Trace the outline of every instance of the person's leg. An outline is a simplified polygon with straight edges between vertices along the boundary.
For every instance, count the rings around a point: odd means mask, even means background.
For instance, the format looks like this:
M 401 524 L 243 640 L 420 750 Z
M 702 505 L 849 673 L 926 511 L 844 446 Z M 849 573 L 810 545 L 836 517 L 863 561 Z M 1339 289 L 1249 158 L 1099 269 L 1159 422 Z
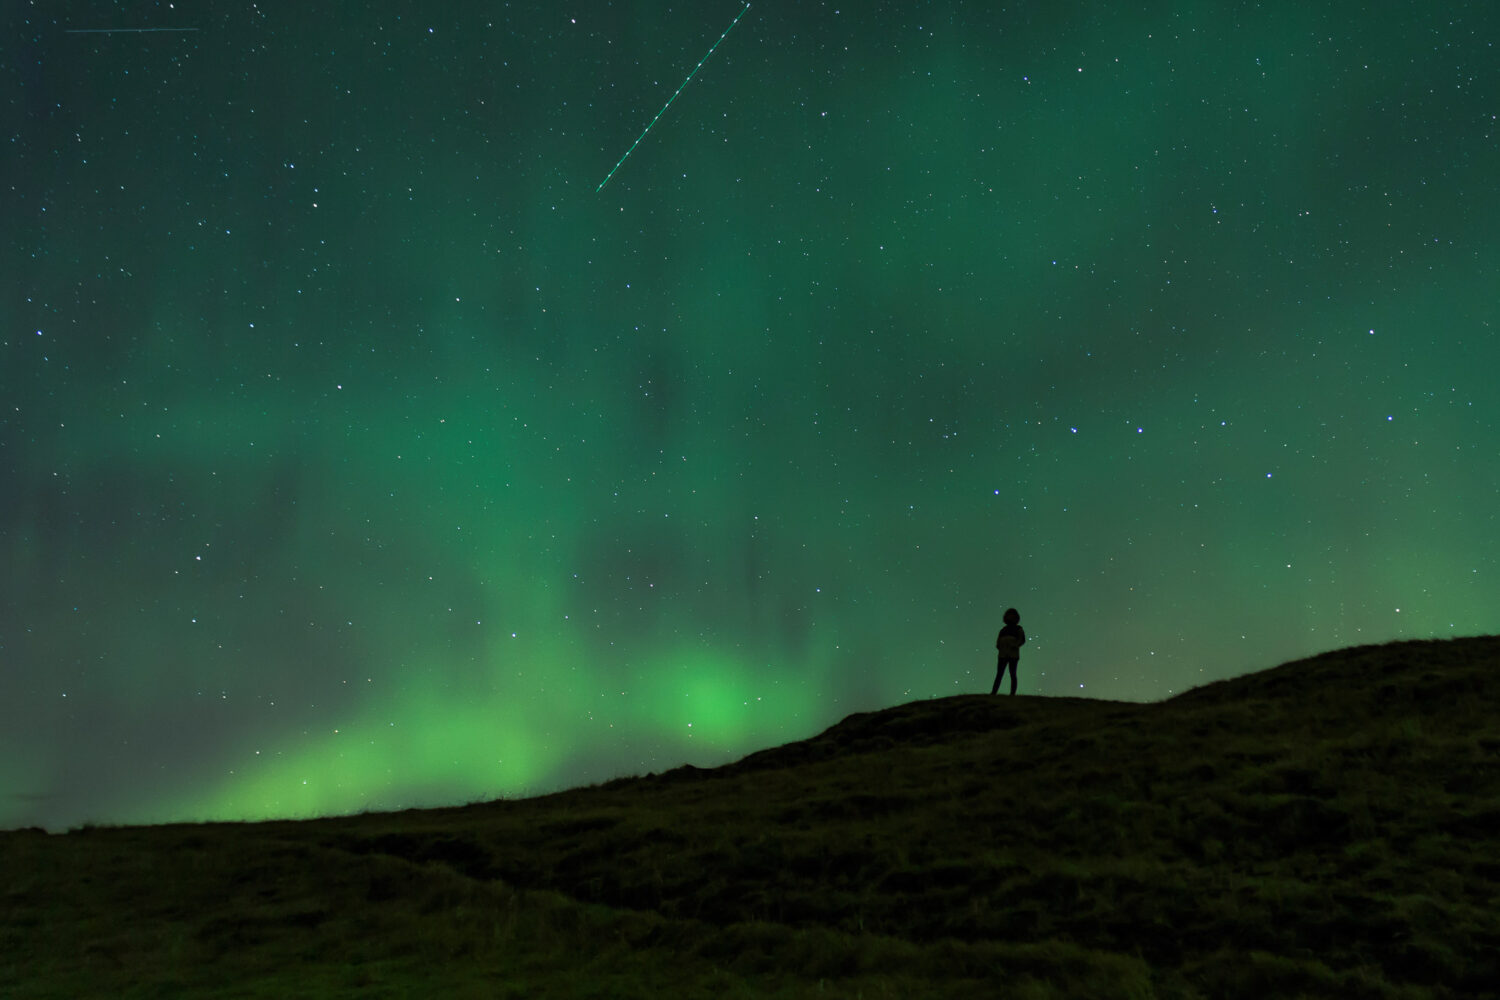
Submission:
M 997 673 L 992 688 L 991 695 L 995 695 L 998 691 L 1002 679 L 1004 674 L 1006 663 L 1004 659 L 998 659 L 997 664 Z
M 1015 695 L 1017 684 L 1017 677 L 1018 659 L 1012 659 L 1008 661 L 1010 673 L 1010 695 Z

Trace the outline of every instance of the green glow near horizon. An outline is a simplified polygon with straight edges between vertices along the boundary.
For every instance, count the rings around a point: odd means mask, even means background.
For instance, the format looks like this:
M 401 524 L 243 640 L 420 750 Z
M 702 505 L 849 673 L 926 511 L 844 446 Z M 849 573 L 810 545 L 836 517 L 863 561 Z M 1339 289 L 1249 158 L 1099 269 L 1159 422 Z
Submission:
M 394 715 L 387 706 L 327 732 L 305 734 L 274 751 L 241 750 L 240 762 L 207 799 L 197 795 L 167 810 L 169 817 L 208 820 L 297 818 L 444 803 L 449 799 L 514 797 L 549 789 L 543 783 L 569 749 L 563 736 L 580 726 L 571 710 L 547 710 L 583 702 L 598 741 L 626 745 L 644 737 L 666 748 L 653 760 L 616 759 L 617 774 L 643 773 L 689 760 L 705 765 L 729 761 L 763 746 L 783 742 L 784 719 L 804 713 L 814 700 L 811 695 L 793 696 L 796 685 L 784 680 L 765 685 L 738 664 L 697 656 L 643 678 L 647 689 L 614 699 L 600 691 L 592 701 L 574 685 L 519 709 L 499 696 L 457 699 L 426 695 Z
M 1346 644 L 1495 632 L 1500 409 L 1489 375 L 1500 363 L 1494 82 L 1485 74 L 1496 15 L 1410 8 L 1377 21 L 1350 3 L 1277 0 L 1248 11 L 1200 1 L 1154 12 L 942 3 L 914 10 L 759 9 L 601 199 L 591 187 L 644 97 L 679 79 L 723 21 L 629 4 L 560 16 L 553 5 L 451 5 L 417 20 L 372 8 L 351 19 L 301 7 L 273 25 L 242 15 L 189 35 L 69 36 L 20 7 L 6 22 L 29 48 L 0 173 L 0 562 L 0 825 L 304 815 L 525 794 L 693 763 L 704 766 L 818 732 L 849 714 L 934 695 L 989 691 L 1000 610 L 1023 612 L 1022 693 L 1147 700 Z

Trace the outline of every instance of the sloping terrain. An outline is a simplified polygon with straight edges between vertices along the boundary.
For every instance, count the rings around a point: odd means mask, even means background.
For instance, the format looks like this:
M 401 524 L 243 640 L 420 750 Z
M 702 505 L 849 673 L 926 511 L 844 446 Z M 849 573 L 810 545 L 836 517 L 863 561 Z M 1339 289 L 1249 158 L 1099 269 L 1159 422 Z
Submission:
M 716 996 L 1491 997 L 1500 960 L 1500 637 L 1356 647 L 1206 686 L 1159 704 L 965 695 L 852 716 L 813 739 L 763 751 L 722 769 L 682 769 L 528 800 L 307 822 L 81 830 L 64 836 L 0 834 L 0 996 Z

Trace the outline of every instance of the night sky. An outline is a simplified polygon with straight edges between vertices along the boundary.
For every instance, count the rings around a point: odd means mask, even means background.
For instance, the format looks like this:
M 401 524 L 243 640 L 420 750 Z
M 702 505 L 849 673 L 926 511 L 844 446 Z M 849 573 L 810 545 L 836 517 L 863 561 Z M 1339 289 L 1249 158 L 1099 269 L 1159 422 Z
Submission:
M 1022 611 L 1021 694 L 1143 700 L 1347 644 L 1500 631 L 1500 226 L 1500 9 L 1489 3 L 1180 0 L 1174 3 L 755 1 L 601 190 L 599 186 L 745 4 L 645 2 L 84 3 L 15 0 L 0 23 L 0 827 L 316 815 L 512 796 L 735 757 L 815 733 L 852 712 L 990 688 L 1001 612 Z

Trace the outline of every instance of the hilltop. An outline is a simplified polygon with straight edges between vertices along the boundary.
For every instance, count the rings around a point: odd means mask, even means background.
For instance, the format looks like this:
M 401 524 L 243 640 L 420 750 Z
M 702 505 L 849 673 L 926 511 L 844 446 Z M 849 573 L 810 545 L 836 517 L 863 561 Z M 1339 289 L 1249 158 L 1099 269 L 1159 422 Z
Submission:
M 532 799 L 311 821 L 88 829 L 61 836 L 0 834 L 0 995 L 19 998 L 107 996 L 465 996 L 1288 997 L 1494 997 L 1500 960 L 1500 636 L 1344 649 L 1196 689 L 1157 704 L 975 695 L 923 701 L 849 717 L 820 735 L 710 770 L 685 768 Z

